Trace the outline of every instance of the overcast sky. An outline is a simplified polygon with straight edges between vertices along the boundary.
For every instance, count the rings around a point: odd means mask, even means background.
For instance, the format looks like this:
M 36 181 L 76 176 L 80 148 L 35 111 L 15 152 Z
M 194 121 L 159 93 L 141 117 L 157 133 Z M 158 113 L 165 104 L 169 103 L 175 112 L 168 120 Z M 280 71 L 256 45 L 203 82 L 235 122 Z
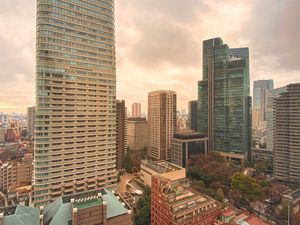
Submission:
M 300 0 L 116 0 L 117 68 L 117 95 L 119 99 L 125 99 L 129 108 L 133 102 L 141 102 L 143 111 L 146 111 L 147 103 L 147 93 L 152 90 L 163 89 L 176 90 L 178 98 L 178 109 L 187 108 L 187 101 L 196 99 L 197 93 L 197 81 L 202 79 L 202 40 L 220 36 L 231 47 L 250 47 L 250 69 L 251 81 L 259 79 L 275 79 L 275 88 L 294 82 L 300 82 L 300 25 Z M 14 111 L 23 112 L 26 107 L 34 104 L 35 28 L 35 0 L 0 0 L 0 111 Z

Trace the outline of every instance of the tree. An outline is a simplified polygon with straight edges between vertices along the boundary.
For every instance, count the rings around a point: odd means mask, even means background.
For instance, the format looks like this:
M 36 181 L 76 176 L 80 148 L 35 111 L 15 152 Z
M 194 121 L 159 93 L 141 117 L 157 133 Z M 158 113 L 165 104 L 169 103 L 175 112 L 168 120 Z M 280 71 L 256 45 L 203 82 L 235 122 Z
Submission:
M 262 196 L 262 189 L 255 179 L 245 175 L 241 173 L 235 173 L 232 178 L 231 187 L 234 195 L 237 199 L 246 201 L 246 203 L 250 204 L 250 202 L 256 201 L 260 199 Z
M 134 215 L 133 214 L 133 219 L 134 225 L 151 225 L 151 190 L 149 187 L 145 187 L 143 191 L 144 191 L 144 193 L 142 197 L 138 200 L 137 205 L 137 209 Z
M 220 187 L 217 191 L 216 199 L 221 202 L 223 203 L 224 201 L 224 197 L 225 199 L 223 191 Z
M 132 173 L 130 172 L 132 172 L 133 164 L 133 160 L 131 151 L 128 149 L 126 153 L 124 161 L 124 165 L 126 172 Z

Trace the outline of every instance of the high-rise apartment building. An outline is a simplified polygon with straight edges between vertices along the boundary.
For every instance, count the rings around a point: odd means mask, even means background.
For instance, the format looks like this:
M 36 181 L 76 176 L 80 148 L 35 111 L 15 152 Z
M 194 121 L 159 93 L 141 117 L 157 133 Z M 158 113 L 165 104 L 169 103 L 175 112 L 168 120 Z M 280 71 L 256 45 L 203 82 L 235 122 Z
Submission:
M 29 137 L 33 137 L 34 133 L 34 124 L 36 111 L 36 107 L 34 106 L 32 107 L 28 107 L 27 110 L 27 136 Z
M 274 175 L 276 179 L 292 183 L 300 184 L 300 83 L 295 84 L 291 84 L 287 86 L 287 92 L 281 93 L 279 97 L 274 100 L 274 145 Z
M 283 87 L 282 87 L 267 91 L 266 96 L 267 96 L 266 105 L 266 146 L 268 150 L 273 150 L 273 142 L 274 124 L 274 100 L 280 96 L 280 94 L 281 94 L 287 91 L 287 87 L 285 86 Z
M 160 160 L 158 159 L 171 160 L 171 151 L 170 153 L 171 145 L 171 140 L 176 130 L 176 93 L 173 91 L 153 91 L 148 94 L 148 139 L 149 137 L 148 146 L 148 156 L 153 159 Z
M 274 88 L 274 84 L 273 80 L 256 80 L 258 81 L 254 81 L 253 92 L 253 128 L 260 129 L 262 129 L 266 127 L 266 114 L 267 94 L 268 90 L 272 90 Z
M 137 118 L 141 117 L 141 103 L 133 103 L 132 106 L 132 113 L 131 117 Z
M 194 131 L 198 130 L 197 129 L 197 117 L 198 107 L 198 103 L 195 99 L 195 101 L 190 101 L 188 104 L 188 128 Z
M 37 4 L 36 85 L 36 109 L 34 159 L 34 202 L 36 206 L 46 205 L 63 195 L 101 188 L 116 189 L 116 79 L 115 56 L 114 0 L 88 0 L 84 1 L 64 0 L 55 1 L 39 0 Z
M 123 100 L 121 101 L 117 100 L 116 105 L 116 121 L 117 133 L 116 131 L 117 142 L 116 146 L 117 146 L 116 156 L 117 162 L 117 169 L 120 170 L 124 168 L 124 162 L 125 154 L 127 146 L 127 114 L 126 110 L 125 101 Z
M 214 38 L 203 42 L 203 80 L 198 82 L 198 122 L 197 124 L 199 133 L 208 135 L 209 140 L 208 145 L 209 150 L 219 151 L 224 157 L 241 159 L 245 158 L 251 147 L 251 103 L 249 79 L 249 48 L 230 49 L 228 45 L 224 44 L 221 38 Z

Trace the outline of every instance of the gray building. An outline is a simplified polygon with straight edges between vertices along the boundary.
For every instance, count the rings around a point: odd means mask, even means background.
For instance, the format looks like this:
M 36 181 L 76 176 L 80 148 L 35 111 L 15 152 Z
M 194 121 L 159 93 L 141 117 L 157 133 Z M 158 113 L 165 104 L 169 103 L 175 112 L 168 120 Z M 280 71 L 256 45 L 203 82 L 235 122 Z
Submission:
M 116 146 L 117 151 L 116 152 L 117 169 L 120 170 L 124 168 L 124 161 L 125 155 L 127 148 L 127 112 L 124 100 L 120 101 L 121 100 L 117 100 L 116 107 L 116 137 L 117 141 Z
M 285 86 L 283 87 L 282 87 L 267 91 L 266 96 L 267 96 L 266 107 L 266 145 L 267 149 L 272 151 L 273 149 L 273 139 L 274 115 L 274 100 L 280 96 L 280 94 L 281 94 L 287 91 L 287 87 Z
M 195 155 L 202 154 L 207 154 L 208 136 L 197 133 L 189 132 L 182 132 L 180 133 L 176 133 L 173 138 L 171 142 L 171 163 L 175 164 L 188 170 L 188 163 L 190 158 Z
M 273 80 L 256 80 L 258 81 L 254 81 L 253 92 L 253 128 L 258 129 L 262 129 L 266 127 L 266 111 L 267 97 L 267 93 L 268 91 L 273 89 L 274 88 L 274 84 Z
M 32 107 L 28 107 L 27 110 L 27 136 L 31 138 L 32 136 L 33 138 L 34 132 L 34 124 L 36 111 L 36 107 L 34 106 Z
M 198 108 L 198 104 L 197 100 L 193 101 L 190 101 L 188 104 L 188 128 L 194 131 L 197 131 L 197 116 Z
M 287 92 L 281 93 L 279 97 L 274 100 L 274 147 L 274 175 L 276 179 L 287 182 L 300 184 L 300 83 L 295 84 L 291 84 L 287 86 Z

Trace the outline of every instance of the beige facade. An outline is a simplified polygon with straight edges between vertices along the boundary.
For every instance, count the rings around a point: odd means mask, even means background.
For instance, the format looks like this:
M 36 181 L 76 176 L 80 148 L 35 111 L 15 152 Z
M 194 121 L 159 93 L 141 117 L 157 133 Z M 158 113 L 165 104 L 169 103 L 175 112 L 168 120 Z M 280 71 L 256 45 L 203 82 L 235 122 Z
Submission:
M 159 175 L 172 181 L 184 179 L 186 178 L 186 172 L 185 168 L 180 167 L 176 165 L 163 160 L 154 162 L 152 161 L 143 160 L 141 164 L 140 172 L 141 174 L 141 179 L 143 180 L 144 184 L 150 186 L 151 188 L 151 180 L 153 175 L 155 175 L 159 174 Z
M 116 124 L 117 124 L 116 128 L 117 148 L 116 156 L 117 162 L 117 169 L 120 170 L 124 168 L 124 159 L 127 147 L 127 116 L 125 104 L 125 101 L 123 100 L 121 101 L 117 100 L 116 107 Z
M 13 161 L 9 162 L 0 163 L 0 191 L 2 192 L 6 192 L 12 190 L 17 187 L 30 184 L 32 179 L 32 173 L 33 167 L 31 157 L 25 160 L 18 162 Z
M 147 132 L 148 131 L 147 127 L 147 123 L 146 118 L 128 118 L 127 121 L 127 134 L 128 146 L 130 150 L 141 150 L 147 147 Z
M 114 0 L 90 0 L 82 1 L 64 0 L 58 1 L 38 0 L 37 5 L 36 83 L 36 109 L 34 159 L 34 193 L 33 198 L 35 206 L 47 205 L 61 196 L 104 187 L 111 189 L 116 188 L 116 96 L 115 40 L 114 21 Z
M 148 94 L 148 153 L 147 153 L 149 157 L 155 160 L 171 160 L 171 151 L 170 153 L 171 145 L 171 140 L 176 130 L 176 93 L 173 91 L 153 91 Z

